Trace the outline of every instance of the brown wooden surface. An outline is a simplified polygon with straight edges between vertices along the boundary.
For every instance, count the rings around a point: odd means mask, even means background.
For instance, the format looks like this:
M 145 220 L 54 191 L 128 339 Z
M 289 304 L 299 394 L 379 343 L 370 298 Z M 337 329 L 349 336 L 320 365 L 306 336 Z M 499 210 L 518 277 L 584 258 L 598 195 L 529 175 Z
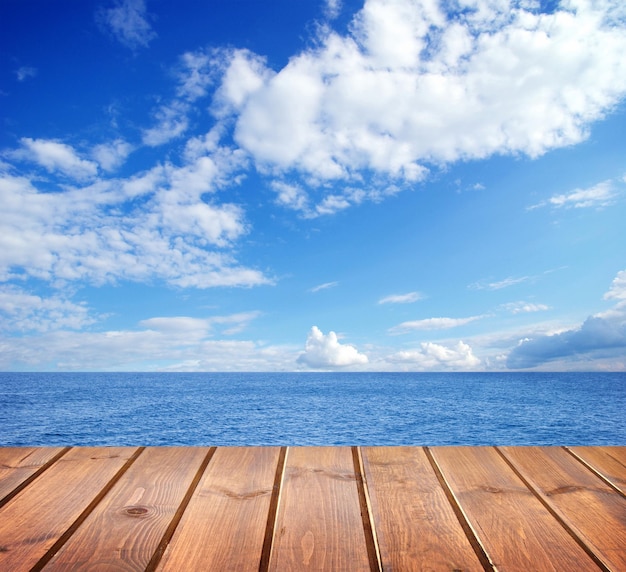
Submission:
M 363 449 L 363 461 L 379 545 L 383 569 L 392 570 L 420 571 L 429 569 L 475 571 L 484 570 L 455 514 L 424 451 L 414 447 L 382 448 L 368 447 Z
M 522 572 L 546 570 L 563 571 L 588 571 L 596 567 L 589 557 L 514 473 L 495 449 L 485 447 L 467 448 L 457 447 L 453 448 L 437 447 L 432 449 L 434 458 L 469 522 L 496 568 Z
M 146 569 L 207 453 L 208 449 L 165 447 L 146 449 L 98 505 L 75 533 L 43 569 L 60 572 L 85 568 L 121 571 L 142 571 Z M 106 535 L 101 534 L 103 530 L 108 531 Z
M 32 447 L 28 448 L 0 448 L 0 506 L 4 506 L 13 492 L 17 490 L 48 463 L 63 452 L 64 448 L 39 448 Z
M 15 572 L 29 570 L 42 558 L 101 493 L 135 452 L 136 448 L 77 448 L 71 450 L 63 456 L 38 478 L 0 509 L 0 570 Z
M 600 477 L 605 479 L 610 485 L 626 496 L 626 447 L 571 447 L 570 451 L 589 467 L 598 473 Z
M 362 570 L 455 572 L 488 571 L 560 572 L 595 571 L 626 572 L 626 447 L 350 447 L 116 448 L 0 448 L 0 572 L 28 570 L 115 571 L 269 571 L 309 570 L 349 572 Z
M 352 451 L 346 447 L 335 447 L 319 448 L 291 448 L 287 455 L 282 495 L 276 522 L 274 544 L 269 569 L 281 572 L 305 570 L 332 570 L 369 571 L 370 567 L 357 487 Z
M 553 511 L 586 547 L 587 545 L 608 569 L 626 570 L 626 499 L 595 475 L 563 449 L 534 447 L 520 448 L 504 447 L 503 452 L 524 479 L 540 496 L 545 505 Z

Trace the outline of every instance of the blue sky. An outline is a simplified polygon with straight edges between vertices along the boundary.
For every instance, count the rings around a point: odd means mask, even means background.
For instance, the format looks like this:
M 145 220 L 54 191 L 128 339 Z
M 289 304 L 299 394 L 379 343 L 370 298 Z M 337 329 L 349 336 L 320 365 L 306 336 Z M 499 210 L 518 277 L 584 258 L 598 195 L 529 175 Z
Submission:
M 626 370 L 626 10 L 621 0 L 477 0 L 257 1 L 69 0 L 62 2 L 7 0 L 0 5 L 0 370 L 290 371 Z

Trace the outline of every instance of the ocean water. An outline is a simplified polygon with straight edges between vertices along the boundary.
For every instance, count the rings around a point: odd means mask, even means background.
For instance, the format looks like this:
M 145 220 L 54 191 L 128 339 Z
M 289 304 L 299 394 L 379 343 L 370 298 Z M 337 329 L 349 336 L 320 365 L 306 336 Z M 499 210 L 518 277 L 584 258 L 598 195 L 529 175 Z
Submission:
M 626 373 L 175 373 L 0 373 L 0 446 L 105 445 L 209 445 L 228 446 L 251 445 L 626 445 Z

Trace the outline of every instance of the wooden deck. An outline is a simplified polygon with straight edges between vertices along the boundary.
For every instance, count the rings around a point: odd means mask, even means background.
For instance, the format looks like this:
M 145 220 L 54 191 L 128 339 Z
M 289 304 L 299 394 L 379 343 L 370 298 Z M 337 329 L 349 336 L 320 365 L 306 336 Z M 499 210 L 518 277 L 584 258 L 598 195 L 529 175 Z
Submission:
M 626 571 L 626 447 L 394 447 L 212 448 L 162 447 L 146 448 L 108 447 L 104 448 L 0 448 L 0 571 L 9 572 L 27 570 L 88 571 L 279 571 L 468 571 L 491 570 L 530 572 Z

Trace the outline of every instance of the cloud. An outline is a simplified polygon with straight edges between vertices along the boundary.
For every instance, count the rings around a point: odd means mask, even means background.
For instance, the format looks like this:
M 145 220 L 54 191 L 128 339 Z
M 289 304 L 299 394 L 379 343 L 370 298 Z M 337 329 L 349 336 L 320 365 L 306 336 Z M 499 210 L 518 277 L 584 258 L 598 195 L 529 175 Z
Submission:
M 579 360 L 584 361 L 609 357 L 622 357 L 626 349 L 626 305 L 623 301 L 626 297 L 626 271 L 619 271 L 604 299 L 618 299 L 617 305 L 609 311 L 589 317 L 578 327 L 548 335 L 541 335 L 521 340 L 509 354 L 505 365 L 512 369 L 521 369 L 535 367 L 561 359 L 566 359 L 571 362 Z
M 545 201 L 533 206 L 529 207 L 529 210 L 546 206 L 551 206 L 554 208 L 599 208 L 608 206 L 614 203 L 618 193 L 612 180 L 606 180 L 588 189 L 577 189 L 567 194 L 556 195 Z
M 319 292 L 319 291 L 328 289 L 336 287 L 339 283 L 335 281 L 336 282 L 329 282 L 318 285 L 310 289 L 309 291 L 313 293 Z
M 532 278 L 529 276 L 525 276 L 521 277 L 508 277 L 502 280 L 494 282 L 477 282 L 469 285 L 468 288 L 472 289 L 485 290 L 498 290 L 516 285 L 527 281 Z
M 622 270 L 617 274 L 612 283 L 608 292 L 604 295 L 604 299 L 611 300 L 611 299 L 622 300 L 626 300 L 626 270 Z
M 179 317 L 155 317 L 141 321 L 139 325 L 152 331 L 156 331 L 173 336 L 182 336 L 190 339 L 201 339 L 206 337 L 212 333 L 217 326 L 222 325 L 227 325 L 221 333 L 225 335 L 232 335 L 242 332 L 249 324 L 253 320 L 259 316 L 260 312 L 255 311 L 253 312 L 245 312 L 224 316 L 215 316 L 207 318 L 196 318 L 183 316 Z
M 99 168 L 95 162 L 81 158 L 71 146 L 55 140 L 35 139 L 25 137 L 20 139 L 21 148 L 8 153 L 9 157 L 19 160 L 30 161 L 39 165 L 51 173 L 56 173 L 68 176 L 78 180 L 84 180 L 96 177 Z
M 538 304 L 529 302 L 521 301 L 513 302 L 501 305 L 501 308 L 514 314 L 537 312 L 541 311 L 545 311 L 550 309 L 550 307 L 544 304 Z
M 548 336 L 539 337 L 521 341 L 519 345 L 510 352 L 506 363 L 507 367 L 513 369 L 520 369 L 534 367 L 560 358 L 601 357 L 611 354 L 622 355 L 626 349 L 626 323 L 620 323 L 599 317 L 589 317 L 579 328 Z
M 405 294 L 390 295 L 383 298 L 378 301 L 378 304 L 386 304 L 390 303 L 394 304 L 401 303 L 412 303 L 424 299 L 424 295 L 418 292 L 410 292 Z
M 454 347 L 446 346 L 430 342 L 422 343 L 420 349 L 403 351 L 393 354 L 388 358 L 390 362 L 404 364 L 412 369 L 425 370 L 469 370 L 478 368 L 481 364 L 481 360 L 474 355 L 470 346 L 462 341 L 459 341 Z
M 298 357 L 298 363 L 305 365 L 312 368 L 330 368 L 356 366 L 368 363 L 368 357 L 364 354 L 358 352 L 356 348 L 350 345 L 339 343 L 336 333 L 331 330 L 326 336 L 314 325 L 308 335 L 305 347 L 305 351 Z
M 133 149 L 132 145 L 122 139 L 117 139 L 113 141 L 95 146 L 92 152 L 92 156 L 103 170 L 109 172 L 113 171 L 122 165 Z
M 325 0 L 325 7 L 324 11 L 327 18 L 334 19 L 338 17 L 341 11 L 342 7 L 342 0 Z
M 446 317 L 436 318 L 431 318 L 404 322 L 389 329 L 389 333 L 396 334 L 401 334 L 413 331 L 422 331 L 448 329 L 465 325 L 472 322 L 483 318 L 485 316 L 479 315 L 481 316 L 473 316 L 465 318 L 450 318 Z
M 202 325 L 191 330 L 192 336 L 182 328 L 177 330 L 174 323 L 145 321 L 153 327 L 144 326 L 135 330 L 110 330 L 100 332 L 57 330 L 29 336 L 28 345 L 19 337 L 4 337 L 0 331 L 0 370 L 21 369 L 48 371 L 53 370 L 158 371 L 277 371 L 294 369 L 294 348 L 283 346 L 273 346 L 246 340 L 207 339 L 203 334 Z
M 122 280 L 147 281 L 158 279 L 180 287 L 245 286 L 272 283 L 260 271 L 240 266 L 229 251 L 235 242 L 249 230 L 240 206 L 209 200 L 227 181 L 237 180 L 235 175 L 245 162 L 239 151 L 215 146 L 212 152 L 191 158 L 179 166 L 167 163 L 127 178 L 117 179 L 100 178 L 85 186 L 62 186 L 59 192 L 49 192 L 50 182 L 13 175 L 10 165 L 0 170 L 0 199 L 3 205 L 3 216 L 0 220 L 0 279 L 34 277 L 52 283 L 74 281 L 98 285 Z M 68 146 L 55 143 L 34 148 L 47 151 L 41 156 L 53 167 L 78 174 L 90 172 Z
M 230 112 L 235 122 L 234 140 L 253 157 L 258 168 L 279 178 L 290 176 L 289 184 L 295 188 L 294 174 L 321 197 L 311 201 L 309 213 L 332 213 L 355 203 L 344 193 L 326 190 L 328 181 L 360 181 L 363 201 L 371 190 L 387 186 L 391 180 L 401 187 L 423 180 L 430 168 L 458 160 L 479 159 L 498 154 L 525 154 L 531 157 L 585 140 L 591 123 L 605 116 L 626 92 L 626 37 L 624 21 L 612 2 L 591 3 L 575 0 L 543 14 L 533 2 L 466 0 L 455 7 L 428 0 L 367 0 L 344 36 L 324 27 L 315 46 L 292 57 L 284 68 L 272 71 L 261 57 L 248 51 L 234 51 L 226 62 L 215 104 L 221 117 Z M 289 208 L 302 208 L 303 200 L 284 200 Z
M 98 11 L 96 15 L 97 22 L 110 31 L 113 35 L 115 39 L 125 46 L 133 50 L 143 47 L 147 47 L 151 41 L 157 37 L 157 36 L 147 19 L 147 12 L 144 0 L 116 0 L 114 8 L 103 8 Z
M 15 71 L 16 75 L 19 82 L 22 82 L 29 78 L 34 78 L 37 74 L 37 69 L 33 67 L 27 66 L 22 66 Z
M 42 297 L 10 285 L 0 286 L 0 314 L 2 318 L 0 325 L 0 330 L 18 332 L 44 332 L 62 329 L 70 329 L 79 330 L 96 322 L 96 318 L 90 315 L 88 307 L 84 303 L 77 304 L 61 296 Z

